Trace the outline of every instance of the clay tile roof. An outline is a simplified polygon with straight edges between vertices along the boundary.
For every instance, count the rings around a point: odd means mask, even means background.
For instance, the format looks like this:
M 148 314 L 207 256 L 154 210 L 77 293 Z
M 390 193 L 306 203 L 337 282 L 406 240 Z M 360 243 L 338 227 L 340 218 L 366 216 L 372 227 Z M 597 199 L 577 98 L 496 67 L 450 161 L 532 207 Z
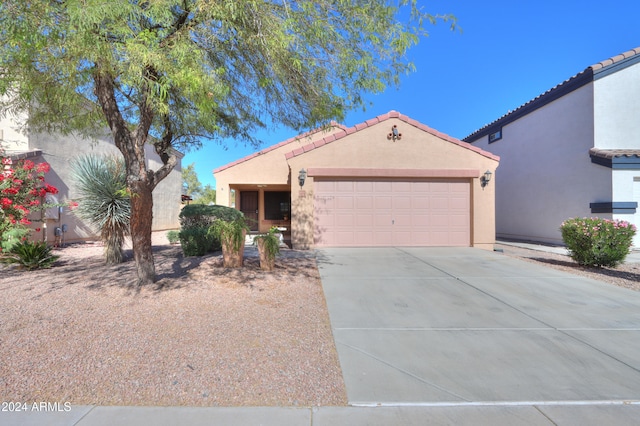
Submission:
M 640 149 L 605 149 L 591 148 L 589 152 L 591 156 L 603 158 L 608 159 L 612 159 L 618 157 L 640 157 Z
M 612 65 L 630 57 L 640 54 L 640 47 L 635 48 L 613 57 L 597 63 L 589 67 L 595 71 L 596 71 L 608 66 Z

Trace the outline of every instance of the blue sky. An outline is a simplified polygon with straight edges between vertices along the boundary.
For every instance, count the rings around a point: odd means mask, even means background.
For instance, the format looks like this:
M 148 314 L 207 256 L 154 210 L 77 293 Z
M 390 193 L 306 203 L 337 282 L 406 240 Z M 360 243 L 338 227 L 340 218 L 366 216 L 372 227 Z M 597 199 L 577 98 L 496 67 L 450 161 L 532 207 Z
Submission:
M 343 124 L 351 126 L 392 110 L 398 111 L 439 131 L 460 139 L 525 103 L 595 63 L 640 46 L 640 0 L 554 0 L 521 1 L 515 0 L 434 0 L 421 2 L 425 11 L 434 14 L 454 14 L 462 31 L 450 31 L 448 24 L 440 22 L 429 28 L 430 35 L 410 50 L 408 57 L 416 64 L 417 71 L 404 77 L 399 89 L 390 88 L 382 94 L 367 98 L 374 104 L 365 111 L 354 111 L 348 114 Z M 186 154 L 182 161 L 183 167 L 194 162 L 201 183 L 215 185 L 212 170 L 257 150 L 228 139 L 221 144 L 212 143 Z M 264 142 L 263 148 L 296 135 L 292 129 L 278 128 L 257 134 Z

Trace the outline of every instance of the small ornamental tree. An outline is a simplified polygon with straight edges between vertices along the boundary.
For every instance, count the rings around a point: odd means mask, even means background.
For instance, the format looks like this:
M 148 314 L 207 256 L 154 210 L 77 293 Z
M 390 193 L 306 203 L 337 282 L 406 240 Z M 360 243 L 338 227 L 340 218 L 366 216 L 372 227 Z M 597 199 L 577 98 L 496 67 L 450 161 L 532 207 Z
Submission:
M 0 250 L 9 252 L 15 244 L 25 238 L 29 232 L 28 226 L 32 223 L 29 214 L 52 206 L 42 202 L 47 194 L 58 194 L 57 188 L 45 182 L 45 174 L 51 169 L 47 162 L 36 164 L 30 160 L 20 160 L 14 163 L 10 157 L 0 157 L 2 164 L 0 171 Z
M 636 227 L 628 222 L 620 220 L 612 220 L 597 218 L 572 218 L 563 222 L 560 228 L 563 240 L 569 251 L 570 257 L 581 265 L 600 267 L 614 267 L 623 262 L 630 250 L 633 238 L 636 233 Z

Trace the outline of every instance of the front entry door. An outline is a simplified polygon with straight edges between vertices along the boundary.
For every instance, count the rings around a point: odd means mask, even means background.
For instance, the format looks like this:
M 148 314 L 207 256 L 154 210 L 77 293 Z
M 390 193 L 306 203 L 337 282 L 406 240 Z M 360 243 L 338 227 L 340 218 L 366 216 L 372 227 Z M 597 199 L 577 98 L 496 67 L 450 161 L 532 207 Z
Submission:
M 240 195 L 240 210 L 244 215 L 247 220 L 249 226 L 251 231 L 258 231 L 258 191 L 242 191 Z

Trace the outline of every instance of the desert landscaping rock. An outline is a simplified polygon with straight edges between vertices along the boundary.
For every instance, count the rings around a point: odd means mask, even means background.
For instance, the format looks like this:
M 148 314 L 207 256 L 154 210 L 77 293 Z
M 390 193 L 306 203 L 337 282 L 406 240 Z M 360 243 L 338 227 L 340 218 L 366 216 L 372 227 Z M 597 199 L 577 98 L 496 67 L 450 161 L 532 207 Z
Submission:
M 76 244 L 55 250 L 61 256 L 59 265 L 49 270 L 26 272 L 4 267 L 0 271 L 0 360 L 0 392 L 6 401 L 58 401 L 81 405 L 243 406 L 302 405 L 346 405 L 346 395 L 317 268 L 313 257 L 292 252 L 279 258 L 274 272 L 261 272 L 257 255 L 247 257 L 244 269 L 223 269 L 221 256 L 217 254 L 196 258 L 183 258 L 179 246 L 170 246 L 161 235 L 153 235 L 158 282 L 151 288 L 134 289 L 130 285 L 135 279 L 134 263 L 130 260 L 118 266 L 104 266 L 99 243 Z

